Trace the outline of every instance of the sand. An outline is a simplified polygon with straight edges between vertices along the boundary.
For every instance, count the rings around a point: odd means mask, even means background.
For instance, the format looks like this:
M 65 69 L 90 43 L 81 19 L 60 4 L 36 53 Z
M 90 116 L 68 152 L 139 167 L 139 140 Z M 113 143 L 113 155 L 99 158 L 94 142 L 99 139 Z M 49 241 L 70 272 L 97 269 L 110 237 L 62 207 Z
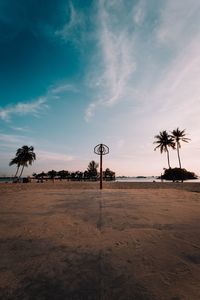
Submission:
M 130 300 L 196 300 L 200 298 L 200 184 L 146 183 L 142 184 L 134 183 L 106 183 L 102 191 L 98 190 L 98 183 L 84 183 L 68 182 L 50 183 L 10 184 L 0 184 L 0 239 L 0 299 L 52 300 L 87 300 Z

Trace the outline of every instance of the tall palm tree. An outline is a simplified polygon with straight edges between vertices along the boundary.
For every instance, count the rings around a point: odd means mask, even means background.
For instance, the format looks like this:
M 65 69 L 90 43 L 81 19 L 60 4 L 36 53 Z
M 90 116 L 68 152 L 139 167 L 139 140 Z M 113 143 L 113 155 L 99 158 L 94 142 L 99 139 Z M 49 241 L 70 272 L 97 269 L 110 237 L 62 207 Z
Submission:
M 10 161 L 9 166 L 11 166 L 15 164 L 17 165 L 17 169 L 15 174 L 14 177 L 18 177 L 17 176 L 20 166 L 20 162 L 18 158 L 19 157 L 16 157 L 14 158 Z
M 17 149 L 19 150 L 19 154 L 21 162 L 21 166 L 22 166 L 21 172 L 19 177 L 21 177 L 25 166 L 28 167 L 28 163 L 30 165 L 32 165 L 32 163 L 36 158 L 36 154 L 34 152 L 34 147 L 32 146 L 29 147 L 25 145 L 25 146 L 21 147 L 23 148 Z
M 159 148 L 161 153 L 165 152 L 167 153 L 167 157 L 169 169 L 170 167 L 171 169 L 169 156 L 169 152 L 168 148 L 170 147 L 174 149 L 175 149 L 175 145 L 174 140 L 171 135 L 168 134 L 166 130 L 165 130 L 158 133 L 160 134 L 155 136 L 156 141 L 154 141 L 154 144 L 158 144 L 157 145 L 154 150 L 154 151 Z
M 34 147 L 32 146 L 29 147 L 25 145 L 18 149 L 17 150 L 15 158 L 12 159 L 9 165 L 17 164 L 17 170 L 16 174 L 18 173 L 20 165 L 21 166 L 22 166 L 21 172 L 19 176 L 20 177 L 21 177 L 25 166 L 28 167 L 28 163 L 30 165 L 32 165 L 32 163 L 36 158 L 36 156 L 34 152 Z
M 181 142 L 186 142 L 188 143 L 190 139 L 185 137 L 186 136 L 185 129 L 183 130 L 181 130 L 178 128 L 174 130 L 170 133 L 172 133 L 172 137 L 174 141 L 176 144 L 177 153 L 179 162 L 179 166 L 181 169 L 181 163 L 179 150 L 181 147 L 181 143 L 179 142 L 183 141 Z

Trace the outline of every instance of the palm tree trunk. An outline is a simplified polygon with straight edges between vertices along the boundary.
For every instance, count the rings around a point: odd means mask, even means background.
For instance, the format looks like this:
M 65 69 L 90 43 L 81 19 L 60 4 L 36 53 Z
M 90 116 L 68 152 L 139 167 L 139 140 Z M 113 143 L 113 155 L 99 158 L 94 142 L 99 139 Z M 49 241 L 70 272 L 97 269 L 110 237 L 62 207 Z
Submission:
M 18 166 L 15 174 L 14 177 L 18 177 L 17 176 L 19 170 L 19 166 Z
M 171 168 L 170 163 L 169 157 L 169 153 L 168 149 L 166 149 L 167 151 L 167 155 L 169 170 Z
M 179 163 L 179 167 L 181 168 L 181 163 L 179 151 L 179 145 L 177 143 L 177 151 Z
M 22 168 L 19 178 L 21 178 L 25 165 L 23 165 Z

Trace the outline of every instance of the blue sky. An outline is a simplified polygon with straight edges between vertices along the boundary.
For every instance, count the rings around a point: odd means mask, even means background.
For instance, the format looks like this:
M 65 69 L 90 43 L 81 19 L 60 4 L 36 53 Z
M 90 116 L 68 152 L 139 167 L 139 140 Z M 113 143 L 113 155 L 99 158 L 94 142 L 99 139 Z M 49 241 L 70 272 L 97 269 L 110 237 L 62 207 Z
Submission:
M 94 146 L 99 143 L 106 143 L 110 148 L 110 154 L 104 158 L 104 166 L 112 169 L 119 175 L 159 175 L 167 165 L 166 155 L 154 150 L 154 136 L 162 130 L 171 131 L 176 128 L 185 129 L 191 141 L 181 147 L 182 166 L 200 175 L 200 123 L 199 119 L 200 111 L 200 0 L 136 0 L 127 1 L 117 0 L 70 0 L 51 0 L 47 1 L 31 0 L 0 0 L 0 175 L 13 175 L 16 168 L 8 166 L 10 160 L 15 156 L 16 149 L 24 145 L 34 146 L 37 158 L 34 164 L 26 170 L 26 174 L 54 169 L 59 170 L 85 170 L 90 160 L 100 159 L 93 153 Z M 172 167 L 178 166 L 176 151 L 170 153 Z

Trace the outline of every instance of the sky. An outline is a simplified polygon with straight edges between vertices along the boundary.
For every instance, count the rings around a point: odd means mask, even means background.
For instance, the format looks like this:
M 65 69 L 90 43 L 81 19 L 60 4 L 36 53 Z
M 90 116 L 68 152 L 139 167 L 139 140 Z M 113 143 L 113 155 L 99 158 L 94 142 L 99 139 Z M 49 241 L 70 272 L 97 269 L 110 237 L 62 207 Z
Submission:
M 99 161 L 99 157 L 94 152 L 94 147 L 101 142 L 110 147 L 110 153 L 103 158 L 103 167 L 115 171 L 117 175 L 140 176 L 160 175 L 167 166 L 167 158 L 165 152 L 161 155 L 159 150 L 154 151 L 154 136 L 164 129 L 170 132 L 178 127 L 186 130 L 187 137 L 192 140 L 188 143 L 183 143 L 180 152 L 183 167 L 200 175 L 200 19 L 200 0 L 194 0 L 47 0 L 0 0 L 0 176 L 10 176 L 15 174 L 15 166 L 10 167 L 9 162 L 15 156 L 16 150 L 24 145 L 33 146 L 37 158 L 35 162 L 25 170 L 25 175 L 50 170 L 66 170 L 70 171 L 85 170 L 91 160 Z M 178 167 L 177 153 L 173 149 L 170 153 L 171 167 Z

